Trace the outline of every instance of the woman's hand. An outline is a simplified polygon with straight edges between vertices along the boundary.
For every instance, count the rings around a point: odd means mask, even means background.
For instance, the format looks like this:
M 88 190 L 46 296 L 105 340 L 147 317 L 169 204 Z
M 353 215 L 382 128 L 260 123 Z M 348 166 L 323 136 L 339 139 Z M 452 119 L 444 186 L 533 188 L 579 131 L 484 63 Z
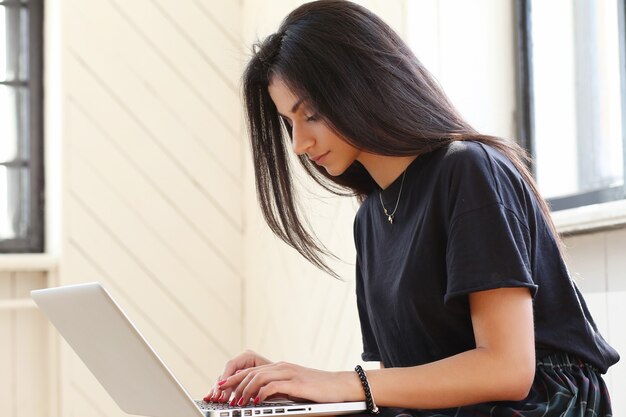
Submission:
M 221 387 L 218 382 L 226 380 L 237 373 L 247 369 L 271 364 L 272 362 L 266 358 L 250 350 L 246 350 L 246 351 L 227 362 L 222 373 L 218 378 L 216 382 L 204 399 L 204 401 L 211 402 L 221 402 L 223 403 L 229 400 L 232 391 L 232 387 Z
M 235 389 L 231 404 L 246 405 L 253 399 L 256 404 L 276 395 L 294 399 L 304 399 L 316 402 L 337 402 L 355 400 L 361 400 L 363 395 L 361 385 L 357 374 L 353 372 L 330 372 L 307 368 L 294 364 L 282 362 L 278 362 L 243 370 L 227 378 L 221 385 L 221 389 Z

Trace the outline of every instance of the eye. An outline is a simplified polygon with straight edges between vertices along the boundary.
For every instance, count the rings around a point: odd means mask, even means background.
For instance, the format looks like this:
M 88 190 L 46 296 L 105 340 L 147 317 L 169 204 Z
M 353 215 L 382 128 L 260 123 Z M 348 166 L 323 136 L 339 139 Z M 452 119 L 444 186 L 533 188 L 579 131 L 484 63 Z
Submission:
M 316 113 L 311 116 L 310 116 L 305 119 L 309 122 L 313 122 L 319 120 L 319 114 Z

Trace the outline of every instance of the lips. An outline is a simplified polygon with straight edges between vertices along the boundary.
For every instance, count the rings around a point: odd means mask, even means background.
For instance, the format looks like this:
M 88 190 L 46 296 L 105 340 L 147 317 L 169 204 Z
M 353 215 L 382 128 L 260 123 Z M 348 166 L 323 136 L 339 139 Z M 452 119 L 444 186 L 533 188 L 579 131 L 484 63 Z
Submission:
M 327 152 L 322 154 L 315 157 L 310 158 L 311 160 L 312 161 L 319 165 L 322 163 L 324 158 L 328 155 L 330 151 Z

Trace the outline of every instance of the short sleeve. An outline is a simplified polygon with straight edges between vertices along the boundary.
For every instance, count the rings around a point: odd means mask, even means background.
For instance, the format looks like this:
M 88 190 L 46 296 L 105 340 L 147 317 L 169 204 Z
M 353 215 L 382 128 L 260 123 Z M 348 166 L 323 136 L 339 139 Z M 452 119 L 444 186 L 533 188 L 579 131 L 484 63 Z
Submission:
M 533 297 L 538 289 L 533 281 L 531 260 L 532 242 L 528 222 L 529 199 L 533 198 L 521 176 L 508 159 L 497 151 L 475 143 L 453 156 L 447 175 L 449 187 L 448 209 L 449 217 L 446 253 L 447 283 L 445 298 L 446 304 L 460 296 L 473 292 L 506 287 L 528 287 Z
M 530 238 L 527 227 L 520 221 L 514 213 L 499 203 L 492 204 L 463 214 L 454 220 L 450 227 L 446 254 L 447 268 L 447 288 L 445 296 L 446 304 L 457 297 L 473 292 L 506 287 L 526 287 L 530 289 L 533 298 L 538 288 L 533 281 L 530 262 Z

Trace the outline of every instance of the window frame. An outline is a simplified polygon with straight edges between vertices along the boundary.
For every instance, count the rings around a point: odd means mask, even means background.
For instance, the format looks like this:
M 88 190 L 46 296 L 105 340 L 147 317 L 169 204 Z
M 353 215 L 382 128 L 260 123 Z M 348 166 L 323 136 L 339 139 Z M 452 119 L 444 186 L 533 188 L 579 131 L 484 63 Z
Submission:
M 518 108 L 517 121 L 517 135 L 519 143 L 531 156 L 535 157 L 533 72 L 531 0 L 515 0 L 516 26 L 517 88 L 518 92 L 517 103 Z M 607 203 L 626 199 L 626 28 L 626 0 L 618 1 L 618 28 L 620 40 L 619 47 L 621 83 L 622 125 L 622 145 L 624 172 L 624 184 L 616 187 L 609 187 L 588 192 L 579 193 L 574 195 L 546 199 L 552 211 L 561 211 L 583 207 L 591 205 Z M 529 167 L 532 173 L 536 177 L 536 165 L 532 162 Z
M 30 131 L 29 144 L 29 153 L 27 161 L 15 161 L 1 164 L 7 166 L 27 166 L 29 171 L 29 206 L 21 210 L 26 210 L 29 223 L 28 231 L 26 236 L 17 238 L 0 240 L 0 253 L 41 253 L 45 250 L 44 240 L 45 236 L 44 223 L 45 212 L 44 207 L 44 134 L 43 105 L 44 98 L 43 85 L 43 0 L 30 0 L 26 3 L 15 0 L 2 0 L 0 5 L 8 5 L 28 8 L 29 36 L 28 42 L 29 58 L 28 81 L 26 85 L 29 91 L 29 118 L 28 122 Z M 16 82 L 1 82 L 6 85 L 16 84 Z

